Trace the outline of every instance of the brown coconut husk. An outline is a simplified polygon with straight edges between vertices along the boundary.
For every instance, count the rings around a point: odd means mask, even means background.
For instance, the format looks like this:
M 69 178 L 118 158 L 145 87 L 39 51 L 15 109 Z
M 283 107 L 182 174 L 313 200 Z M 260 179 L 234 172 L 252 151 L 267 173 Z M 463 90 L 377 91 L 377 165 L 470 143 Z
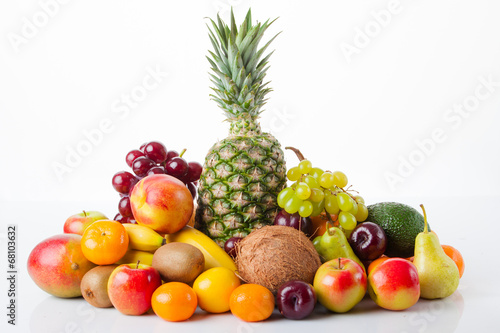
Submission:
M 287 226 L 282 226 L 270 225 L 256 230 L 252 232 L 242 240 L 236 244 L 236 262 L 238 269 L 238 274 L 242 280 L 248 283 L 253 283 L 261 285 L 267 288 L 275 294 L 280 286 L 285 283 L 292 280 L 300 280 L 312 284 L 315 273 L 321 264 L 320 258 L 312 243 L 305 234 L 298 230 Z

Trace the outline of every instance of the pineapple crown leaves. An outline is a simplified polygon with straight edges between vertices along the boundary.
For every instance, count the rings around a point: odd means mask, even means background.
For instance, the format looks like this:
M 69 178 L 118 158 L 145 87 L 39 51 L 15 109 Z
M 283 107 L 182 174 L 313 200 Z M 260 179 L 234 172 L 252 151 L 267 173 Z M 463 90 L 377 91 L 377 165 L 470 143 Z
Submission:
M 214 51 L 209 51 L 210 56 L 206 56 L 211 65 L 210 79 L 213 84 L 212 90 L 216 93 L 209 96 L 223 109 L 227 119 L 244 118 L 256 119 L 261 112 L 261 108 L 268 100 L 264 97 L 272 90 L 267 86 L 269 82 L 264 83 L 264 78 L 269 67 L 267 62 L 274 51 L 261 58 L 270 44 L 279 34 L 277 34 L 259 49 L 258 45 L 264 33 L 275 20 L 252 25 L 250 8 L 238 31 L 233 12 L 231 8 L 231 22 L 229 27 L 217 14 L 217 22 L 211 19 L 212 28 L 207 24 L 209 35 Z

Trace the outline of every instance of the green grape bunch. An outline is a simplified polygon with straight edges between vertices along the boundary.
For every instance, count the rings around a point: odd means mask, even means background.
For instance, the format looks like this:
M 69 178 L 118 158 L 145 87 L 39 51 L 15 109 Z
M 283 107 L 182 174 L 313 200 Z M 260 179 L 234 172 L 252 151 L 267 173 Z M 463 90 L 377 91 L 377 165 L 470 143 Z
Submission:
M 323 171 L 321 168 L 313 167 L 312 163 L 303 156 L 298 149 L 291 147 L 285 147 L 295 152 L 300 161 L 297 166 L 290 168 L 287 172 L 287 179 L 293 183 L 288 187 L 284 188 L 278 195 L 277 200 L 278 205 L 291 215 L 297 213 L 302 217 L 318 216 L 325 211 L 330 222 L 338 222 L 343 229 L 347 231 L 353 230 L 359 222 L 365 221 L 368 215 L 368 211 L 363 198 L 361 196 L 351 194 L 352 190 L 348 186 L 348 178 L 342 171 Z

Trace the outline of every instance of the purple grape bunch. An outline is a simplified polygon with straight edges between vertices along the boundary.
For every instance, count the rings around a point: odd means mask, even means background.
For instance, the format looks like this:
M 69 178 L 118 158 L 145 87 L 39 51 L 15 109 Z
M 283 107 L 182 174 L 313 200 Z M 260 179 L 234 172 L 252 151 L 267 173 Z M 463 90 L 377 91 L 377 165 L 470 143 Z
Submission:
M 125 160 L 132 172 L 126 171 L 120 171 L 114 174 L 112 180 L 112 184 L 115 190 L 119 193 L 120 197 L 118 205 L 118 213 L 113 219 L 122 223 L 136 223 L 131 210 L 130 201 L 130 194 L 135 184 L 143 178 L 153 174 L 165 174 L 170 175 L 182 181 L 190 191 L 194 201 L 197 194 L 197 183 L 202 172 L 202 165 L 195 161 L 187 162 L 182 156 L 186 150 L 184 149 L 180 154 L 174 150 L 168 150 L 162 142 L 152 141 L 143 144 L 138 148 L 130 151 L 125 155 Z

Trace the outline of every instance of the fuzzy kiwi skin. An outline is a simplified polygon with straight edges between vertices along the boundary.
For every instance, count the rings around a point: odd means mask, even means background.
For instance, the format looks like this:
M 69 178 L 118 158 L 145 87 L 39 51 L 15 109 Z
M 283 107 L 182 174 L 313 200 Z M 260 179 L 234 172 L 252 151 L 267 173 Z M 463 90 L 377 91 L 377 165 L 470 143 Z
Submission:
M 164 245 L 157 249 L 153 255 L 152 266 L 159 272 L 161 277 L 164 282 L 182 282 L 191 285 L 199 274 L 204 270 L 205 261 L 203 253 L 199 249 L 192 245 L 185 243 L 177 242 L 173 242 Z
M 108 308 L 113 306 L 109 298 L 107 290 L 107 286 L 109 277 L 113 271 L 119 265 L 104 265 L 102 266 L 98 266 L 93 268 L 86 273 L 82 279 L 81 284 L 81 289 L 82 295 L 87 302 L 95 307 L 102 308 Z

